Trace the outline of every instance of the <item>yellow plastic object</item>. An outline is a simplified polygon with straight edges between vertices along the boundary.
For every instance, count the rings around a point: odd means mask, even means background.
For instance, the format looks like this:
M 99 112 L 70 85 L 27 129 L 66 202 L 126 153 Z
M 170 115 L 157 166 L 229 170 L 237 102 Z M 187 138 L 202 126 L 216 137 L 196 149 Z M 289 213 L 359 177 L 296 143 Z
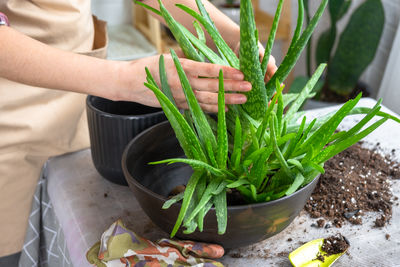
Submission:
M 294 267 L 328 267 L 332 265 L 339 257 L 345 253 L 345 252 L 328 256 L 326 256 L 326 253 L 322 251 L 321 247 L 322 247 L 324 240 L 323 238 L 308 242 L 289 254 L 289 259 Z M 320 253 L 324 258 L 324 262 L 316 258 Z

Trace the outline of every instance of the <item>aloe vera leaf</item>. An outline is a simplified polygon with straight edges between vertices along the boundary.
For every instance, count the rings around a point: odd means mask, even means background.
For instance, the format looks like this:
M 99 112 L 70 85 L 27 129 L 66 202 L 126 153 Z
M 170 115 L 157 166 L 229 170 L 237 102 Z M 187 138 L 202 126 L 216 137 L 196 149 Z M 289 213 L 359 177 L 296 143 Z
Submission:
M 303 135 L 302 135 L 300 140 L 299 141 L 299 147 L 302 143 L 303 145 L 304 140 L 306 140 L 310 132 L 312 132 L 312 130 L 317 121 L 316 117 L 315 119 L 314 119 L 308 124 L 306 129 L 304 130 Z
M 313 144 L 316 150 L 317 151 L 321 150 L 325 145 L 340 123 L 355 106 L 361 98 L 361 93 L 356 98 L 347 102 L 325 123 L 320 127 L 300 146 L 299 151 L 303 151 L 312 144 Z
M 175 64 L 177 72 L 179 76 L 181 83 L 190 111 L 192 115 L 193 121 L 202 143 L 205 144 L 208 139 L 211 143 L 214 152 L 217 146 L 215 137 L 204 113 L 199 104 L 197 100 L 187 77 L 175 52 L 171 49 L 171 54 Z
M 286 189 L 285 195 L 290 195 L 297 191 L 297 189 L 301 186 L 304 181 L 305 178 L 304 177 L 299 171 L 298 173 L 297 171 L 296 176 L 293 182 L 287 190 Z
M 246 93 L 247 99 L 246 103 L 241 105 L 246 112 L 253 118 L 257 120 L 261 119 L 265 114 L 267 107 L 267 96 L 265 91 L 264 76 L 261 68 L 261 64 L 259 58 L 259 52 L 258 41 L 256 38 L 256 28 L 252 5 L 251 0 L 243 0 L 240 5 L 240 48 L 239 52 L 240 56 L 240 69 L 243 73 L 246 80 L 252 84 L 252 90 Z
M 257 199 L 257 191 L 256 187 L 252 184 L 250 184 L 250 188 L 251 194 L 253 201 L 255 201 L 256 203 Z
M 268 63 L 271 53 L 276 34 L 276 33 L 278 26 L 278 22 L 279 22 L 283 4 L 284 0 L 279 0 L 279 1 L 275 14 L 268 39 L 266 46 L 265 52 L 263 57 L 261 65 L 263 76 L 265 77 L 267 71 L 267 67 Z
M 197 223 L 193 220 L 191 221 L 187 224 L 186 229 L 182 232 L 185 234 L 193 234 L 191 233 L 195 232 L 196 229 L 198 225 L 197 224 Z
M 261 123 L 257 130 L 257 135 L 260 143 L 263 137 L 263 133 L 266 131 L 267 125 L 268 127 L 270 115 L 274 108 L 278 98 L 282 93 L 283 89 L 283 87 L 279 85 L 277 92 L 272 99 L 270 104 L 269 105 Z
M 218 234 L 222 235 L 226 232 L 227 222 L 227 205 L 226 194 L 226 190 L 222 190 L 218 195 L 213 196 L 213 201 L 215 208 L 217 221 L 218 227 Z
M 239 69 L 239 60 L 235 54 L 229 46 L 221 36 L 212 23 L 211 23 L 205 18 L 192 9 L 188 7 L 181 4 L 176 4 L 176 6 L 184 11 L 196 19 L 202 24 L 213 40 L 215 44 L 221 51 L 228 61 L 231 66 L 235 68 Z
M 214 23 L 208 13 L 203 4 L 201 0 L 196 0 L 196 3 L 200 13 L 214 28 L 218 33 L 219 35 L 219 32 L 217 28 L 216 28 Z M 222 58 L 222 60 L 228 64 L 229 64 L 226 58 L 219 47 L 217 47 L 217 49 Z
M 371 109 L 372 108 L 364 107 L 355 107 L 349 114 L 349 115 L 360 114 L 367 114 Z M 399 123 L 400 123 L 400 119 L 397 117 L 392 115 L 385 112 L 379 111 L 376 115 L 381 117 L 390 119 Z
M 293 165 L 299 169 L 300 171 L 304 171 L 304 169 L 300 161 L 299 161 L 295 159 L 288 159 L 287 162 Z
M 383 118 L 378 121 L 374 123 L 370 126 L 357 134 L 350 137 L 334 145 L 332 145 L 328 147 L 315 157 L 315 161 L 318 162 L 324 162 L 332 157 L 337 154 L 341 152 L 357 142 L 369 134 L 389 119 L 387 118 Z
M 182 31 L 186 36 L 191 43 L 212 63 L 216 64 L 221 65 L 229 66 L 229 63 L 223 59 L 219 57 L 216 53 L 200 40 L 194 36 L 191 32 L 181 25 L 179 25 L 179 26 Z
M 143 2 L 137 0 L 133 0 L 134 3 L 139 5 L 151 11 L 160 16 L 162 16 L 162 15 L 161 11 L 158 10 L 148 5 L 143 3 Z
M 201 198 L 204 193 L 206 189 L 207 179 L 206 175 L 203 175 L 198 182 L 197 186 L 196 187 L 196 192 L 197 204 L 201 199 Z M 205 214 L 205 208 L 203 208 L 199 213 L 197 217 L 197 225 L 200 232 L 204 231 L 203 230 L 203 221 Z
M 266 84 L 266 88 L 268 99 L 270 99 L 274 92 L 274 85 L 276 80 L 281 81 L 285 80 L 297 61 L 302 51 L 306 45 L 312 34 L 316 26 L 326 7 L 328 0 L 322 0 L 321 3 L 307 27 L 303 32 L 291 50 L 287 54 L 282 62 L 280 66 L 269 82 Z
M 277 116 L 278 127 L 277 128 L 280 137 L 281 135 L 282 129 L 283 111 L 283 101 L 282 96 L 281 94 L 278 98 L 278 102 L 276 114 Z
M 182 192 L 174 196 L 168 200 L 163 204 L 162 209 L 166 209 L 170 208 L 173 204 L 178 202 L 183 199 L 184 195 L 184 192 Z
M 155 86 L 155 87 L 159 88 L 158 85 L 152 76 L 151 73 L 147 67 L 145 67 L 146 77 L 147 82 Z
M 160 89 L 151 84 L 145 83 L 145 86 L 152 90 L 156 96 L 165 114 L 169 121 L 184 152 L 187 157 L 193 158 L 204 161 L 206 157 L 203 151 L 198 138 L 193 130 L 179 111 L 169 100 L 161 91 Z
M 172 103 L 176 106 L 177 106 L 176 104 L 173 96 L 169 85 L 168 82 L 167 74 L 166 72 L 164 60 L 164 55 L 160 55 L 159 62 L 159 70 L 161 85 L 162 90 L 164 93 Z
M 381 107 L 382 99 L 379 99 L 375 105 L 368 114 L 361 119 L 356 125 L 349 130 L 340 135 L 340 137 L 336 139 L 334 144 L 344 140 L 351 136 L 352 136 L 355 134 L 365 125 L 373 118 L 375 117 L 375 116 L 379 111 Z
M 285 115 L 285 120 L 290 121 L 295 113 L 297 112 L 304 102 L 308 97 L 315 85 L 318 81 L 324 70 L 326 66 L 326 64 L 321 64 L 314 73 L 303 89 L 300 93 L 296 100 L 292 103 Z
M 210 164 L 213 166 L 218 166 L 217 163 L 214 153 L 214 151 L 211 144 L 210 140 L 206 139 L 208 140 L 205 140 L 205 145 L 206 149 Z
M 213 192 L 217 189 L 221 182 L 221 180 L 216 178 L 212 179 L 211 180 L 202 196 L 201 200 L 200 200 L 195 208 L 189 216 L 188 215 L 187 221 L 189 222 L 195 218 L 195 217 L 199 212 L 211 199 L 213 195 L 212 192 Z
M 235 127 L 234 140 L 234 145 L 233 152 L 231 157 L 231 161 L 234 167 L 234 170 L 238 171 L 239 164 L 240 164 L 242 149 L 243 144 L 242 137 L 242 131 L 241 124 L 239 118 L 240 117 L 236 117 Z
M 283 94 L 284 108 L 291 104 L 294 100 L 298 98 L 299 93 L 285 93 L 287 94 Z
M 201 26 L 198 22 L 198 21 L 194 20 L 196 21 L 193 21 L 193 25 L 196 31 L 199 41 L 200 41 L 205 44 L 206 44 L 206 38 L 203 30 Z
M 306 120 L 306 116 L 304 116 L 301 123 L 299 128 L 294 139 L 290 141 L 290 144 L 288 148 L 285 152 L 284 156 L 285 158 L 289 158 L 296 147 L 296 146 L 299 142 L 301 137 L 302 137 L 304 128 L 305 126 Z
M 227 188 L 236 188 L 243 185 L 247 185 L 251 183 L 245 178 L 243 178 L 233 182 L 226 185 Z
M 296 137 L 296 133 L 288 133 L 281 137 L 277 140 L 278 146 L 280 146 L 287 143 L 290 140 Z
M 266 162 L 272 153 L 273 151 L 272 146 L 268 146 L 268 149 L 263 153 L 260 156 L 256 162 L 251 170 L 251 175 L 253 179 L 253 183 L 256 188 L 260 188 L 261 185 L 266 175 L 267 168 L 266 167 Z
M 203 231 L 204 225 L 204 218 L 205 216 L 212 207 L 213 203 L 212 202 L 208 202 L 199 212 L 197 216 L 197 223 L 198 229 L 201 233 Z
M 181 28 L 179 25 L 171 15 L 167 9 L 166 9 L 161 0 L 158 0 L 160 7 L 161 14 L 172 33 L 175 38 L 179 44 L 182 50 L 187 58 L 190 59 L 197 61 L 201 61 L 201 56 L 193 46 L 191 42 L 187 39 L 186 35 L 182 33 Z
M 200 172 L 195 171 L 192 175 L 188 182 L 188 183 L 184 192 L 184 196 L 182 205 L 176 222 L 170 236 L 172 237 L 175 236 L 175 235 L 179 228 L 186 214 L 189 204 L 191 201 L 197 184 L 199 180 L 203 174 Z
M 276 116 L 274 112 L 272 112 L 272 115 L 270 119 L 271 137 L 271 141 L 273 145 L 274 148 L 274 152 L 277 158 L 280 163 L 283 170 L 286 174 L 287 176 L 292 177 L 293 175 L 288 165 L 279 148 L 277 141 L 276 131 L 275 126 Z
M 210 165 L 205 162 L 199 160 L 182 158 L 171 158 L 163 160 L 159 161 L 151 162 L 149 164 L 151 165 L 167 163 L 167 164 L 180 163 L 184 163 L 190 165 L 193 169 L 207 171 L 214 175 L 219 176 L 224 176 L 224 174 L 221 170 L 214 167 Z
M 312 161 L 308 161 L 307 163 L 306 161 L 306 164 L 314 169 L 320 173 L 323 174 L 325 173 L 325 169 L 323 167 L 316 163 Z
M 224 90 L 223 73 L 220 69 L 219 76 L 219 81 L 218 104 L 218 127 L 217 138 L 218 142 L 217 153 L 217 166 L 221 169 L 225 169 L 227 164 L 228 152 L 228 143 L 227 130 L 225 116 L 225 94 Z
M 298 0 L 298 14 L 296 26 L 294 34 L 290 45 L 288 51 L 292 49 L 299 38 L 303 27 L 304 15 L 304 0 Z

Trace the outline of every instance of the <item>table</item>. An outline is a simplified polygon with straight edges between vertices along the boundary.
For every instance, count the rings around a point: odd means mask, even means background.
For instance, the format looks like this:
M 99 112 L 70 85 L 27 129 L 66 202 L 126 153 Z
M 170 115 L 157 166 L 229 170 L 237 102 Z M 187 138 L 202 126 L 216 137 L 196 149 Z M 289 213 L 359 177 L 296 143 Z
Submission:
M 28 230 L 27 238 L 21 258 L 20 266 L 32 266 L 32 261 L 44 266 L 90 266 L 85 257 L 86 251 L 99 240 L 102 233 L 116 219 L 121 218 L 130 229 L 143 236 L 152 240 L 168 236 L 156 227 L 143 212 L 128 187 L 117 185 L 107 181 L 99 175 L 92 164 L 90 150 L 86 149 L 81 151 L 49 159 L 44 168 L 35 199 Z M 318 219 L 312 219 L 303 211 L 288 228 L 271 238 L 249 247 L 230 251 L 221 261 L 227 266 L 291 266 L 286 254 L 299 246 L 301 242 L 328 236 L 340 232 L 350 240 L 351 244 L 349 255 L 345 255 L 338 260 L 336 266 L 400 266 L 398 259 L 400 252 L 400 206 L 393 205 L 393 217 L 390 224 L 381 229 L 371 228 L 375 215 L 370 213 L 360 226 L 346 224 L 341 228 L 322 228 L 309 227 Z M 400 124 L 389 121 L 365 139 L 364 146 L 373 146 L 379 141 L 383 154 L 389 154 L 395 148 L 394 160 L 400 161 Z M 307 118 L 312 119 L 315 115 L 329 112 L 338 108 L 338 106 L 307 111 Z M 345 129 L 352 125 L 362 117 L 357 115 L 345 119 L 340 128 Z M 395 196 L 400 197 L 400 180 L 393 180 L 392 189 Z M 377 102 L 369 97 L 360 101 L 359 106 L 371 107 Z M 389 239 L 384 238 L 386 234 L 390 235 Z M 383 108 L 387 113 L 389 109 Z

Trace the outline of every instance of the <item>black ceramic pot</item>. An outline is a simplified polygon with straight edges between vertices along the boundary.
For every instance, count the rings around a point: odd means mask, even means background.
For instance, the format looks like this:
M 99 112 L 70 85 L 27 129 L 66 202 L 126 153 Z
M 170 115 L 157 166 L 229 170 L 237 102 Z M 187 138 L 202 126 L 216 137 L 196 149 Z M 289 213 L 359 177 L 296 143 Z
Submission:
M 122 185 L 127 185 L 126 181 L 122 172 L 121 161 L 122 154 L 125 147 L 136 135 L 149 127 L 167 119 L 161 109 L 146 106 L 133 102 L 115 101 L 93 96 L 88 96 L 86 102 L 91 148 L 92 159 L 95 167 L 100 174 L 109 181 Z
M 181 206 L 178 202 L 168 209 L 163 211 L 162 206 L 171 190 L 179 185 L 186 184 L 192 172 L 191 168 L 187 165 L 182 164 L 160 165 L 148 165 L 149 162 L 175 157 L 183 157 L 183 152 L 168 121 L 156 125 L 139 134 L 136 138 L 129 143 L 124 152 L 122 160 L 122 166 L 127 181 L 136 198 L 144 211 L 156 225 L 166 232 L 170 233 L 176 221 Z M 279 233 L 288 226 L 303 208 L 307 200 L 310 196 L 318 181 L 318 177 L 308 185 L 289 196 L 276 200 L 264 203 L 228 207 L 228 223 L 225 235 L 217 235 L 217 223 L 215 213 L 215 209 L 211 209 L 205 217 L 204 224 L 204 231 L 186 235 L 179 231 L 177 237 L 183 239 L 187 239 L 220 244 L 226 249 L 235 248 L 252 244 L 260 241 Z

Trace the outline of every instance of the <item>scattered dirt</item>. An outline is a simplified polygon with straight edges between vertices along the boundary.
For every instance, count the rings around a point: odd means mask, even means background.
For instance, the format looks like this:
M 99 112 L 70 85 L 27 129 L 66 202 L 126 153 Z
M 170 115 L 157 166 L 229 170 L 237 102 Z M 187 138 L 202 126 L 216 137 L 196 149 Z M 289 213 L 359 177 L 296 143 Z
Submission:
M 271 257 L 270 250 L 268 249 L 263 249 L 257 248 L 254 246 L 249 247 L 251 248 L 240 248 L 235 252 L 227 255 L 233 258 L 243 258 L 254 259 L 256 258 L 267 259 Z
M 104 198 L 107 198 L 108 196 L 108 194 L 106 193 L 104 193 Z
M 386 240 L 389 240 L 391 236 L 388 234 L 385 235 Z
M 362 217 L 367 212 L 377 212 L 379 217 L 375 221 L 375 227 L 382 227 L 390 220 L 392 213 L 393 197 L 390 187 L 390 178 L 400 178 L 400 169 L 399 164 L 391 161 L 389 156 L 383 157 L 375 151 L 363 148 L 360 144 L 356 144 L 329 160 L 325 165 L 326 173 L 321 176 L 317 186 L 304 209 L 314 218 L 320 218 L 322 217 L 328 221 L 325 225 L 325 228 L 329 228 L 331 223 L 335 226 L 340 228 L 345 221 L 358 225 L 362 223 Z M 317 222 L 318 227 L 323 227 L 323 221 L 319 220 Z M 379 143 L 375 146 L 379 147 Z

